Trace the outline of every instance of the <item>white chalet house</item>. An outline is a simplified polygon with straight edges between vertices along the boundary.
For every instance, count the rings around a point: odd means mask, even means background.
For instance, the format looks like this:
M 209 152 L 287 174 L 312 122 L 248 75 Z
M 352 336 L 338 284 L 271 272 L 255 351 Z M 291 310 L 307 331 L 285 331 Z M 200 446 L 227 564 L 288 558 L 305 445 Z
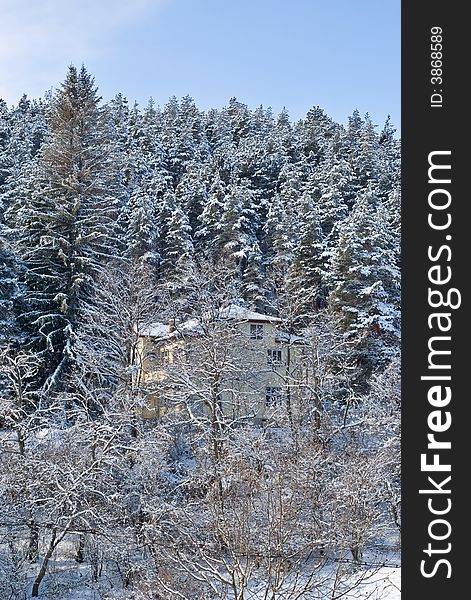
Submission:
M 205 313 L 199 318 L 192 318 L 180 323 L 155 323 L 140 332 L 137 348 L 138 383 L 145 393 L 142 410 L 143 418 L 159 418 L 171 411 L 177 414 L 184 410 L 191 416 L 201 416 L 218 413 L 226 419 L 243 422 L 249 420 L 262 424 L 273 422 L 281 411 L 289 407 L 295 394 L 307 376 L 303 367 L 303 358 L 307 345 L 303 338 L 284 332 L 281 328 L 281 319 L 232 304 Z

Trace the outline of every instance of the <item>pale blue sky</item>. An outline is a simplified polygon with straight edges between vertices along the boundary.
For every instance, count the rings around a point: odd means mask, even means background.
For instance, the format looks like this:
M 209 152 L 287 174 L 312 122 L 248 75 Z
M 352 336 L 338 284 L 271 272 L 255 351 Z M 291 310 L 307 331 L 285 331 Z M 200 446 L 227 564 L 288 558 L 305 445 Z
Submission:
M 0 0 L 0 95 L 11 105 L 24 93 L 36 98 L 63 80 L 69 63 L 84 63 L 95 79 L 105 100 L 120 92 L 144 106 L 151 95 L 161 107 L 172 94 L 180 97 L 189 93 L 202 109 L 223 107 L 233 95 L 253 108 L 263 103 L 278 113 L 285 105 L 293 119 L 301 118 L 311 106 L 319 105 L 335 120 L 345 122 L 356 107 L 362 114 L 369 112 L 376 124 L 382 126 L 388 113 L 398 130 L 400 125 L 400 0 L 142 0 Z

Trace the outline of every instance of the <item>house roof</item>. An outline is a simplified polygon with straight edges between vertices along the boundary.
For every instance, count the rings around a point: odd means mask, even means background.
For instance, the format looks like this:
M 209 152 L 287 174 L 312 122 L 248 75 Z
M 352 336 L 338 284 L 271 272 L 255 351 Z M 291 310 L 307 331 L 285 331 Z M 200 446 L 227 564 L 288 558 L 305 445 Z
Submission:
M 224 308 L 220 308 L 213 314 L 207 312 L 203 314 L 203 321 L 228 320 L 240 322 L 265 322 L 280 323 L 281 319 L 277 317 L 256 312 L 243 307 L 232 304 Z M 147 337 L 152 337 L 158 339 L 169 339 L 177 337 L 181 335 L 196 335 L 204 332 L 200 320 L 196 318 L 191 318 L 186 321 L 179 323 L 174 331 L 170 331 L 169 324 L 161 322 L 156 322 L 141 330 L 141 335 Z
M 240 321 L 257 322 L 272 322 L 277 323 L 282 322 L 280 318 L 270 315 L 259 313 L 243 307 L 231 303 L 229 306 L 219 309 L 217 315 L 218 319 L 224 319 Z
M 190 319 L 179 324 L 172 331 L 168 323 L 158 322 L 153 323 L 140 331 L 140 335 L 146 337 L 152 337 L 158 339 L 170 339 L 178 337 L 181 335 L 193 335 L 203 333 L 203 330 L 200 321 L 197 319 Z
M 169 328 L 168 324 L 161 322 L 155 322 L 150 325 L 139 330 L 140 335 L 145 336 L 158 338 L 162 338 L 167 336 L 169 332 Z

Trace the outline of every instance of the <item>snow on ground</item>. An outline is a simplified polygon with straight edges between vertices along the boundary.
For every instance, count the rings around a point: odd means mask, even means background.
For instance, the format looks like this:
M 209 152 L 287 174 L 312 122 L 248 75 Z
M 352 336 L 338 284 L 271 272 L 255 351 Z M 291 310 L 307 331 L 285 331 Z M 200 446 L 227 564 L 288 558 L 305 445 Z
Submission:
M 364 575 L 363 580 L 356 589 L 348 593 L 344 596 L 344 600 L 400 600 L 401 596 L 401 560 L 398 548 L 398 540 L 393 536 L 388 540 L 389 544 L 380 551 L 368 550 L 363 555 L 362 560 L 366 565 L 363 572 Z M 358 579 L 358 573 L 354 576 Z
M 354 567 L 348 554 L 342 561 L 330 561 L 317 572 L 316 579 L 324 582 L 321 588 L 303 596 L 301 600 L 401 600 L 401 561 L 398 537 L 393 535 L 388 538 L 375 540 L 370 548 L 365 550 L 362 557 L 362 567 Z M 123 594 L 121 577 L 117 570 L 109 563 L 102 573 L 98 581 L 94 582 L 91 576 L 91 565 L 71 563 L 77 549 L 73 542 L 65 541 L 58 556 L 51 559 L 47 574 L 40 589 L 39 600 L 121 600 L 132 597 Z M 243 596 L 248 600 L 265 600 L 265 587 L 260 580 Z M 36 575 L 39 563 L 30 566 L 27 588 L 30 593 L 32 583 Z M 0 600 L 28 600 L 29 595 L 9 597 L 0 591 Z M 293 594 L 281 594 L 276 595 L 276 600 L 292 600 Z M 337 573 L 342 572 L 339 583 L 335 583 Z M 234 600 L 230 594 L 225 600 Z
M 357 589 L 344 596 L 345 600 L 401 600 L 401 568 L 382 567 L 377 571 L 372 571 L 370 575 L 367 574 L 365 581 L 359 585 Z
M 369 577 L 355 589 L 341 596 L 342 600 L 401 600 L 401 572 L 400 568 L 391 568 L 385 567 L 377 571 Z M 110 598 L 119 598 L 121 595 L 116 596 L 112 594 L 105 596 L 88 586 L 83 586 L 74 588 L 68 587 L 64 581 L 63 585 L 51 586 L 48 593 L 46 587 L 41 592 L 38 600 L 101 600 L 105 597 Z M 250 595 L 251 600 L 257 600 L 257 595 Z M 317 600 L 318 596 L 312 596 L 313 600 Z M 70 584 L 76 584 L 76 581 L 70 581 Z M 264 598 L 264 591 L 260 598 Z M 281 596 L 279 600 L 284 600 Z
M 386 564 L 395 566 L 374 567 L 352 572 L 350 579 L 343 580 L 342 584 L 333 596 L 332 589 L 328 584 L 322 592 L 317 591 L 305 598 L 305 600 L 324 600 L 328 598 L 347 600 L 401 600 L 401 569 L 399 565 L 399 559 L 397 555 L 389 558 Z M 102 600 L 106 598 L 112 600 L 117 600 L 122 598 L 120 586 L 116 577 L 114 581 L 108 579 L 108 585 L 91 584 L 88 575 L 89 569 L 84 565 L 78 566 L 74 569 L 67 568 L 62 561 L 56 561 L 40 592 L 39 600 Z M 265 596 L 265 591 L 258 592 L 254 590 L 246 595 L 249 600 L 263 600 Z M 333 562 L 327 567 L 332 575 L 331 582 L 334 578 L 334 573 L 338 565 Z M 279 595 L 278 600 L 286 600 L 285 596 Z M 351 584 L 353 588 L 346 592 Z M 103 594 L 104 589 L 109 591 Z M 98 591 L 101 586 L 102 592 Z M 357 583 L 361 578 L 361 582 Z

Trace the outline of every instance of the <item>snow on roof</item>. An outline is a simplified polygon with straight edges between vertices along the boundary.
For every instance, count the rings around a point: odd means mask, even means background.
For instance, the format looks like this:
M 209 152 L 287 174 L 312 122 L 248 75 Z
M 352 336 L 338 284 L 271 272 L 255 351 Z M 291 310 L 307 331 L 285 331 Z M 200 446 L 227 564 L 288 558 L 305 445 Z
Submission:
M 171 331 L 168 323 L 156 322 L 141 330 L 141 336 L 152 337 L 159 339 L 169 339 L 183 335 L 192 335 L 202 333 L 203 329 L 200 320 L 196 318 L 192 318 L 177 325 L 175 330 Z M 223 320 L 233 320 L 241 322 L 272 322 L 277 323 L 281 322 L 281 318 L 255 312 L 246 308 L 232 304 L 224 308 L 218 309 L 214 316 L 208 312 L 203 315 L 204 321 Z
M 140 335 L 159 338 L 163 338 L 167 336 L 169 332 L 169 325 L 165 323 L 159 322 L 155 322 L 139 331 Z
M 169 339 L 183 335 L 190 335 L 200 333 L 203 331 L 199 320 L 194 318 L 186 321 L 175 326 L 171 327 L 169 323 L 157 322 L 153 323 L 149 326 L 141 330 L 140 335 L 148 337 L 153 337 L 159 339 Z
M 177 330 L 172 333 L 174 334 L 178 334 L 178 332 L 185 334 L 191 334 L 204 333 L 201 323 L 198 319 L 192 318 L 182 323 L 177 325 Z
M 226 319 L 242 321 L 256 321 L 277 322 L 281 322 L 280 318 L 265 314 L 259 313 L 237 305 L 232 304 L 224 308 L 218 310 L 218 317 L 221 319 Z

